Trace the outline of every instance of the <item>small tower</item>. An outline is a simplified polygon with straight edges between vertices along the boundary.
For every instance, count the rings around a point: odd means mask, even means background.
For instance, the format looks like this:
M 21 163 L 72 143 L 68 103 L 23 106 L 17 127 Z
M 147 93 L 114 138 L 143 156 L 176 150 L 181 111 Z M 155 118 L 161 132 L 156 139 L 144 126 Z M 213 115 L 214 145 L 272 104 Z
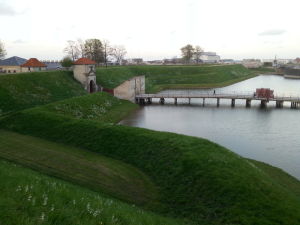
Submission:
M 93 61 L 87 58 L 81 58 L 74 62 L 74 67 L 73 71 L 74 75 L 74 78 L 81 83 L 88 92 L 91 93 L 98 91 L 98 87 L 96 82 L 96 78 L 95 69 L 96 62 Z

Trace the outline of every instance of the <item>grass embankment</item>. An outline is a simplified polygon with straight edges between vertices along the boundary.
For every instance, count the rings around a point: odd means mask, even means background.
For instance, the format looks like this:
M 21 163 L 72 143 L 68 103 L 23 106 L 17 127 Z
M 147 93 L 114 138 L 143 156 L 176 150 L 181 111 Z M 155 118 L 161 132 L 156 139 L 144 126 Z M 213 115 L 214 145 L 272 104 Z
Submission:
M 11 225 L 55 224 L 90 225 L 125 225 L 123 224 L 137 225 L 141 224 L 146 225 L 176 225 L 183 224 L 172 219 L 168 219 L 140 209 L 134 206 L 123 203 L 119 201 L 110 199 L 100 194 L 84 188 L 53 178 L 46 176 L 34 171 L 16 165 L 5 161 L 0 160 L 0 200 L 0 225 Z
M 53 176 L 84 186 L 96 191 L 108 194 L 113 197 L 121 199 L 135 204 L 144 205 L 154 204 L 156 192 L 156 189 L 147 176 L 135 168 L 120 161 L 114 160 L 86 150 L 78 149 L 32 137 L 6 131 L 0 130 L 0 157 L 28 167 L 47 174 Z
M 82 95 L 86 94 L 86 93 L 79 83 L 73 79 L 72 72 L 62 71 L 52 71 L 50 72 L 43 72 L 25 73 L 4 75 L 0 76 L 0 117 L 2 113 L 3 114 L 37 106 L 64 99 Z
M 97 70 L 97 82 L 107 88 L 114 88 L 129 78 L 140 75 L 146 75 L 146 92 L 151 93 L 157 92 L 164 89 L 179 88 L 204 88 L 225 86 L 253 77 L 256 73 L 247 69 L 241 65 L 217 65 L 213 66 L 209 65 L 203 65 L 199 66 L 127 66 L 121 67 L 99 68 Z
M 52 112 L 67 116 L 70 116 L 77 119 L 85 119 L 96 120 L 101 122 L 112 123 L 116 123 L 125 117 L 139 106 L 128 101 L 123 100 L 113 97 L 109 94 L 104 92 L 96 93 L 95 94 L 76 97 L 53 103 L 40 107 L 41 110 L 49 111 Z
M 243 158 L 218 145 L 203 139 L 163 132 L 157 132 L 139 128 L 111 125 L 89 120 L 78 120 L 68 116 L 64 116 L 37 108 L 22 111 L 10 116 L 0 122 L 1 127 L 27 134 L 79 147 L 102 154 L 109 157 L 126 162 L 138 168 L 149 176 L 160 191 L 158 198 L 161 204 L 152 209 L 174 217 L 187 218 L 200 224 L 287 224 L 300 224 L 300 203 L 299 196 L 294 191 L 290 189 L 290 185 L 283 185 L 280 178 L 270 176 L 262 169 L 249 160 Z M 299 186 L 299 182 L 295 180 L 295 185 Z

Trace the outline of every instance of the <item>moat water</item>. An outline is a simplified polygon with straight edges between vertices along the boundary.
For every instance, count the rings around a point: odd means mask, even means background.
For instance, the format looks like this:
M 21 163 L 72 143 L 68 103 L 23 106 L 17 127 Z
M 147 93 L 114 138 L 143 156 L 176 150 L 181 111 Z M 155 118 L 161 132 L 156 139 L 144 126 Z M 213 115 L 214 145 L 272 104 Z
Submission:
M 204 108 L 202 105 L 202 99 L 192 99 L 190 106 L 187 99 L 178 100 L 178 104 L 174 106 L 174 100 L 167 99 L 165 105 L 160 105 L 157 98 L 151 105 L 142 106 L 127 118 L 120 122 L 120 124 L 162 131 L 167 131 L 194 136 L 205 138 L 224 146 L 244 157 L 262 161 L 283 169 L 290 174 L 300 179 L 300 109 L 290 109 L 290 103 L 285 103 L 283 108 L 276 108 L 274 103 L 269 102 L 267 108 L 261 109 L 259 101 L 252 101 L 251 108 L 245 108 L 245 100 L 236 100 L 236 105 L 233 109 L 230 105 L 231 100 L 220 100 L 220 107 L 216 107 L 216 99 L 206 99 Z M 168 90 L 163 92 L 168 92 L 213 93 L 214 89 L 218 93 L 253 93 L 256 88 L 270 88 L 274 90 L 275 95 L 296 96 L 300 96 L 300 80 L 286 79 L 280 76 L 272 75 L 262 75 L 224 88 L 210 89 L 180 90 Z

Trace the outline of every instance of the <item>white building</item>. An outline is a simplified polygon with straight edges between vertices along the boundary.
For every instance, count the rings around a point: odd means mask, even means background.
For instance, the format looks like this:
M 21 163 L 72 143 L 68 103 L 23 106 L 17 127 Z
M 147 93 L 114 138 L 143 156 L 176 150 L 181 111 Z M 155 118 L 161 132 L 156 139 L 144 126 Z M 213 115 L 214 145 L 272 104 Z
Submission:
M 215 52 L 203 52 L 202 54 L 201 52 L 200 59 L 203 63 L 219 63 L 220 59 L 220 55 L 219 57 Z

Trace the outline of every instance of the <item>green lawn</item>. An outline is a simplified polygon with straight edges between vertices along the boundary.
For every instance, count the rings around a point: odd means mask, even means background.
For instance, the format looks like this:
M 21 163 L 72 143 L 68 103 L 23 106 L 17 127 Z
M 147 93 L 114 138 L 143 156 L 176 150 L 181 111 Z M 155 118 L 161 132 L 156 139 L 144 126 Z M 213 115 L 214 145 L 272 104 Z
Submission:
M 119 99 L 111 96 L 110 94 L 103 92 L 92 94 L 83 96 L 77 97 L 72 98 L 42 106 L 40 109 L 56 113 L 63 115 L 70 116 L 79 119 L 86 119 L 95 120 L 108 123 L 117 123 L 129 114 L 134 110 L 138 108 L 139 106 L 128 101 Z
M 27 108 L 30 108 L 39 105 L 47 104 L 48 103 L 86 94 L 86 92 L 77 81 L 76 82 L 73 78 L 72 72 L 62 71 L 52 71 L 48 72 L 44 72 L 24 73 L 16 74 L 0 75 L 0 115 L 6 113 L 13 112 Z
M 211 87 L 215 87 L 224 86 L 253 77 L 256 73 L 247 69 L 241 65 L 203 65 L 199 66 L 126 66 L 120 67 L 98 68 L 97 71 L 97 82 L 101 85 L 107 88 L 114 88 L 129 78 L 140 75 L 146 75 L 146 92 L 151 93 L 170 88 L 188 88 Z
M 157 199 L 160 203 L 153 210 L 169 216 L 188 219 L 199 224 L 287 224 L 299 224 L 300 218 L 300 201 L 295 192 L 300 186 L 299 182 L 280 171 L 271 172 L 282 174 L 277 178 L 270 175 L 267 169 L 262 169 L 250 160 L 245 159 L 218 145 L 203 139 L 170 133 L 153 131 L 137 128 L 106 124 L 91 120 L 80 120 L 36 108 L 17 113 L 0 122 L 1 127 L 25 134 L 33 135 L 50 140 L 90 150 L 132 165 L 147 174 L 158 188 L 159 194 Z M 294 188 L 285 181 L 280 176 L 295 184 Z
M 45 173 L 92 189 L 135 204 L 144 205 L 154 204 L 156 193 L 156 189 L 148 177 L 137 169 L 129 165 L 116 160 L 111 159 L 92 152 L 47 141 L 41 139 L 0 130 L 0 157 Z
M 160 216 L 143 210 L 133 205 L 129 205 L 113 199 L 105 197 L 101 193 L 97 193 L 85 188 L 43 175 L 37 172 L 6 161 L 0 160 L 0 225 L 35 225 L 39 224 L 52 225 L 127 225 L 183 225 L 182 222 Z

